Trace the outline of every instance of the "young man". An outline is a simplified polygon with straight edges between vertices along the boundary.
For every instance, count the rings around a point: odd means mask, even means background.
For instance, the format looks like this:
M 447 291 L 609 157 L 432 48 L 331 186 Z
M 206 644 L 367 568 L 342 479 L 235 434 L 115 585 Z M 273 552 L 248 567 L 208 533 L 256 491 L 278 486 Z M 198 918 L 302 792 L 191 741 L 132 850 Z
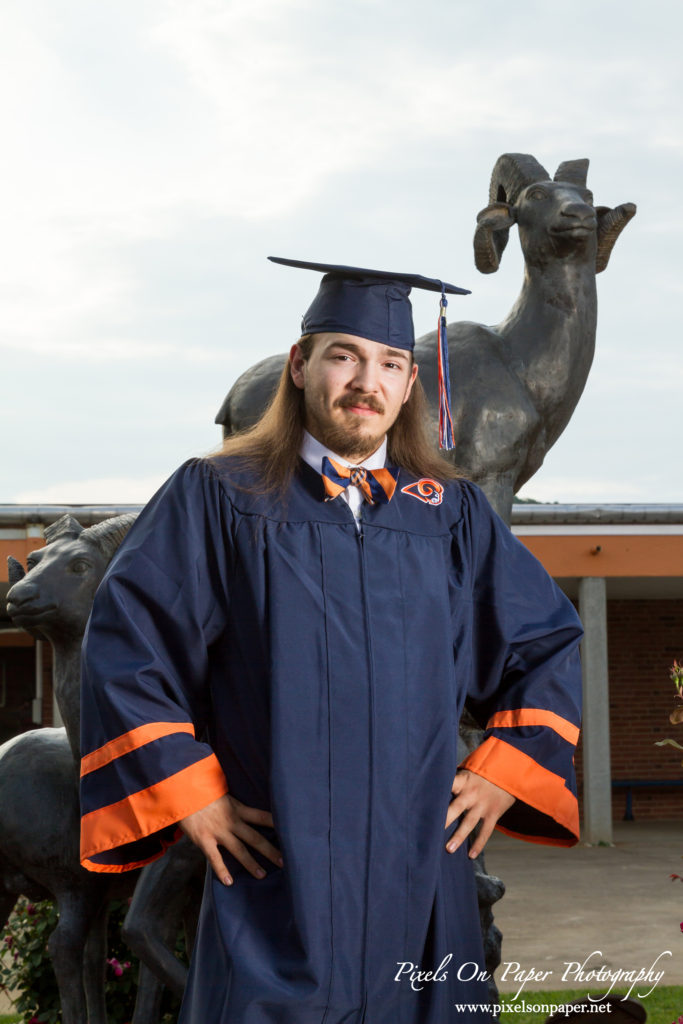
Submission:
M 473 872 L 464 840 L 481 821 L 469 857 L 479 854 L 495 825 L 531 841 L 571 845 L 579 835 L 572 758 L 579 722 L 578 620 L 571 606 L 537 562 L 497 518 L 481 493 L 434 452 L 424 430 L 425 408 L 413 359 L 409 285 L 425 282 L 346 268 L 328 268 L 269 410 L 250 433 L 227 441 L 223 454 L 183 465 L 144 510 L 114 561 L 96 599 L 84 648 L 82 861 L 90 870 L 117 871 L 153 860 L 183 830 L 204 850 L 210 863 L 182 1021 L 189 1024 L 437 1024 L 490 1020 Z M 465 701 L 486 730 L 483 744 L 457 768 L 458 723 Z M 433 974 L 415 983 L 406 964 Z

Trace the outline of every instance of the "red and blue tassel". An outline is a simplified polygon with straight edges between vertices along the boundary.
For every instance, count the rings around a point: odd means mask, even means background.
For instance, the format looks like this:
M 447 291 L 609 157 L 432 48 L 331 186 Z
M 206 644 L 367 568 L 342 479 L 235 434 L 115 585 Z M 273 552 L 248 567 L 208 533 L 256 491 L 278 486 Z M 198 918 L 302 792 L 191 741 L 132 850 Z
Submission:
M 454 448 L 454 436 L 451 412 L 450 382 L 449 369 L 447 327 L 446 314 L 447 302 L 445 291 L 443 289 L 440 304 L 438 328 L 438 382 L 439 404 L 439 449 L 450 450 Z

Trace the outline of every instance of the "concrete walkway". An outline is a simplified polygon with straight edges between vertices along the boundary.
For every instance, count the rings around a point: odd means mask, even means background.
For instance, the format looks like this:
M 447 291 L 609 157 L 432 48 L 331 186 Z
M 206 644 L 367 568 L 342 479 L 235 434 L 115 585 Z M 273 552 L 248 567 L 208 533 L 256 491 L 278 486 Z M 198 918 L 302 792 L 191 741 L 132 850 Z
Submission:
M 545 979 L 528 980 L 523 992 L 545 989 L 585 988 L 594 992 L 607 991 L 610 983 L 563 976 L 567 971 L 566 962 L 582 964 L 595 951 L 601 951 L 584 968 L 585 973 L 604 964 L 609 970 L 642 971 L 664 971 L 660 985 L 683 985 L 683 883 L 669 880 L 672 873 L 683 874 L 683 824 L 678 822 L 634 822 L 616 823 L 613 847 L 589 847 L 581 844 L 569 849 L 528 844 L 496 832 L 485 848 L 487 870 L 503 879 L 507 893 L 494 908 L 496 922 L 503 934 L 502 963 L 495 975 L 501 992 L 514 994 L 519 986 L 509 968 L 506 980 L 502 977 L 506 962 L 518 962 L 522 973 L 552 971 Z M 633 994 L 648 992 L 649 985 L 633 989 Z

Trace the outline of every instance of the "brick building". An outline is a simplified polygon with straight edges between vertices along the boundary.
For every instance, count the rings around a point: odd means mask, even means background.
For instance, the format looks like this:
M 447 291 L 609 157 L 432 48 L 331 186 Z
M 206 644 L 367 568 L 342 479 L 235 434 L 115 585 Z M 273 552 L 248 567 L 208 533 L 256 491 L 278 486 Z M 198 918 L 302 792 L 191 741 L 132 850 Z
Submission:
M 582 652 L 584 672 L 584 721 L 576 762 L 582 800 L 584 838 L 591 841 L 611 840 L 611 819 L 622 819 L 629 808 L 636 819 L 680 819 L 683 813 L 683 771 L 680 752 L 669 746 L 657 747 L 655 742 L 670 736 L 683 743 L 683 729 L 667 721 L 675 702 L 668 672 L 674 658 L 683 659 L 683 505 L 520 505 L 513 508 L 513 529 L 576 603 L 586 631 Z

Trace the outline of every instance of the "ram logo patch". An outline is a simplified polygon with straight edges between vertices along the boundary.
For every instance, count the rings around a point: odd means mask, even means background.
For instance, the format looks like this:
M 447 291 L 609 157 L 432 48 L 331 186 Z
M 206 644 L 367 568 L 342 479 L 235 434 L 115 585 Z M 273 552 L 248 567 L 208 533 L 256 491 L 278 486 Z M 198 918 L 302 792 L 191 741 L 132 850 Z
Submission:
M 401 489 L 402 492 L 418 499 L 423 502 L 433 506 L 438 506 L 442 503 L 444 489 L 442 485 L 436 481 L 428 478 L 423 478 L 418 481 L 407 485 Z

